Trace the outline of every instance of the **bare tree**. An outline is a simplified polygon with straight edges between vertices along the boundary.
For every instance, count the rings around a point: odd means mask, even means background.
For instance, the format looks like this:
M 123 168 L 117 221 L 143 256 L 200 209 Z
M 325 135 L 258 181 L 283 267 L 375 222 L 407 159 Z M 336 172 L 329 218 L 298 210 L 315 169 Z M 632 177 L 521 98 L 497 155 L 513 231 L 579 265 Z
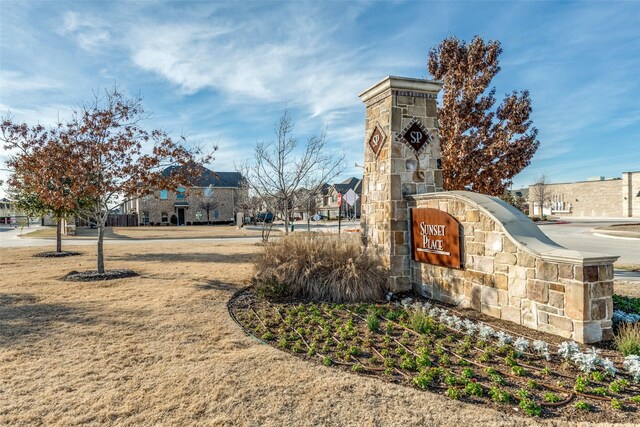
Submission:
M 535 182 L 530 188 L 529 195 L 529 199 L 533 204 L 533 209 L 531 209 L 531 214 L 535 214 L 535 207 L 536 205 L 540 207 L 540 215 L 543 216 L 543 208 L 548 204 L 551 199 L 551 193 L 549 185 L 549 181 L 546 175 L 543 174 L 537 178 Z
M 306 204 L 305 197 L 314 197 L 324 183 L 332 179 L 339 174 L 344 163 L 344 154 L 337 155 L 328 151 L 325 132 L 309 138 L 304 145 L 300 146 L 298 139 L 293 136 L 294 123 L 286 110 L 275 125 L 276 141 L 268 143 L 260 142 L 255 145 L 253 163 L 242 166 L 241 170 L 246 179 L 251 193 L 260 199 L 265 207 L 270 208 L 284 220 L 285 234 L 289 233 L 289 218 L 291 210 L 296 206 Z M 307 191 L 301 192 L 301 188 Z

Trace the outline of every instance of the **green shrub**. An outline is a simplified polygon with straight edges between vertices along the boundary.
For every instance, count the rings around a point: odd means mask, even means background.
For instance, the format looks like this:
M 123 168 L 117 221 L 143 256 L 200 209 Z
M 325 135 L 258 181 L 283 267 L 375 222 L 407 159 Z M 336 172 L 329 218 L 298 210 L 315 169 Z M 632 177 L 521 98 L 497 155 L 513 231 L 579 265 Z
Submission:
M 584 401 L 578 401 L 577 403 L 576 401 L 575 407 L 578 409 L 586 411 L 591 411 L 591 405 Z
M 464 391 L 467 395 L 471 395 L 481 397 L 483 394 L 483 389 L 481 385 L 479 383 L 475 382 L 469 382 L 466 386 L 464 390 Z
M 556 403 L 561 401 L 561 398 L 556 394 L 552 392 L 548 392 L 543 395 L 543 400 L 546 402 L 552 403 Z
M 522 409 L 527 415 L 539 417 L 542 415 L 542 410 L 541 406 L 537 404 L 533 401 L 529 399 L 522 399 L 518 405 L 520 409 Z
M 618 399 L 614 398 L 612 398 L 611 403 L 612 408 L 616 410 L 624 410 L 624 405 L 622 401 Z
M 633 355 L 640 355 L 640 323 L 633 324 L 623 323 L 619 328 L 615 338 L 615 342 L 618 349 L 624 356 Z
M 254 283 L 259 294 L 272 298 L 291 297 L 299 297 L 317 301 L 336 302 L 384 301 L 388 274 L 379 257 L 370 249 L 363 248 L 357 238 L 351 237 L 319 234 L 319 235 L 297 233 L 276 240 L 264 246 L 264 250 L 257 258 L 255 264 Z
M 380 323 L 378 318 L 375 314 L 371 314 L 366 317 L 366 319 L 367 325 L 370 331 L 374 332 L 378 332 L 380 328 Z

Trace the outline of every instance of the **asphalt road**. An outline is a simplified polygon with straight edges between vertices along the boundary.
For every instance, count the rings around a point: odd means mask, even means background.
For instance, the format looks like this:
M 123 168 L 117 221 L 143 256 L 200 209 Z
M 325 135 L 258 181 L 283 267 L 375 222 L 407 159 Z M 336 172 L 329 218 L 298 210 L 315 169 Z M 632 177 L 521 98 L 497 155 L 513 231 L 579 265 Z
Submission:
M 588 220 L 582 219 L 568 220 L 569 224 L 549 224 L 541 225 L 540 228 L 546 235 L 557 243 L 569 249 L 619 256 L 618 262 L 624 264 L 633 264 L 640 265 L 640 239 L 594 235 L 595 228 L 626 222 L 638 222 L 638 218 L 634 220 Z M 629 272 L 621 270 L 615 270 L 615 279 L 640 281 L 640 272 Z

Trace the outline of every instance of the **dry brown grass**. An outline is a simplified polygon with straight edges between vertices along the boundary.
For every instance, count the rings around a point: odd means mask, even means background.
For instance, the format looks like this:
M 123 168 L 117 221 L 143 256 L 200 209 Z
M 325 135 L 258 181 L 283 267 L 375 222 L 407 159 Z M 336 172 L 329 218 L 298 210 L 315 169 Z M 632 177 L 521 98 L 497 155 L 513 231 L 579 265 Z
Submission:
M 338 302 L 384 301 L 385 290 L 388 274 L 381 261 L 372 251 L 362 248 L 358 236 L 340 236 L 328 234 L 315 234 L 299 233 L 277 239 L 265 245 L 256 262 L 256 282 L 258 289 L 272 296 L 300 297 L 317 301 Z
M 22 426 L 45 425 L 162 425 L 166 426 L 215 425 L 336 425 L 458 425 L 529 426 L 538 421 L 458 402 L 427 392 L 422 392 L 308 363 L 246 337 L 227 314 L 226 303 L 232 294 L 249 279 L 252 269 L 251 259 L 260 248 L 250 244 L 179 242 L 172 244 L 123 244 L 107 252 L 108 268 L 128 268 L 140 272 L 142 277 L 98 283 L 68 283 L 57 279 L 70 270 L 92 269 L 96 253 L 93 247 L 81 249 L 86 255 L 59 259 L 32 258 L 41 248 L 0 249 L 0 425 Z M 629 423 L 636 421 L 631 413 Z
M 261 236 L 261 230 L 249 230 L 245 228 L 238 229 L 234 226 L 230 225 L 214 225 L 216 226 L 154 227 L 108 227 L 105 234 L 105 239 L 168 239 L 201 238 L 240 237 L 246 236 L 257 237 Z M 22 238 L 55 238 L 57 230 L 53 227 L 44 227 L 28 233 L 26 228 Z M 72 240 L 74 239 L 97 238 L 97 229 L 93 229 L 86 227 L 78 227 L 77 232 L 75 236 L 63 236 L 64 239 Z M 280 232 L 275 230 L 275 234 Z

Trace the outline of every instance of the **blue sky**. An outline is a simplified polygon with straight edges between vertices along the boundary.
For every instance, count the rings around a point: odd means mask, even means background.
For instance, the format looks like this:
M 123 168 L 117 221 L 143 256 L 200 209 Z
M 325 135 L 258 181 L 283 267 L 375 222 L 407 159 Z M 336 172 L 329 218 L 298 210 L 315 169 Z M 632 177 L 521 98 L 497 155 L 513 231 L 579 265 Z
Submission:
M 461 2 L 326 2 L 224 2 L 184 1 L 176 2 L 10 1 L 0 0 L 0 113 L 10 111 L 17 120 L 50 124 L 69 115 L 70 108 L 90 98 L 93 90 L 116 83 L 129 94 L 141 93 L 146 108 L 154 115 L 147 124 L 177 135 L 184 133 L 194 142 L 220 145 L 212 168 L 227 171 L 248 157 L 256 141 L 272 140 L 274 123 L 286 107 L 295 119 L 297 133 L 303 137 L 319 132 L 326 124 L 333 151 L 346 152 L 348 159 L 343 177 L 362 173 L 352 165 L 363 160 L 364 107 L 356 94 L 388 75 L 428 78 L 426 59 L 428 50 L 450 35 L 469 40 L 476 34 L 503 42 L 502 71 L 494 80 L 499 96 L 515 89 L 529 89 L 533 103 L 533 123 L 539 130 L 540 147 L 530 166 L 515 178 L 514 188 L 527 185 L 544 172 L 553 182 L 579 180 L 592 176 L 620 177 L 622 171 L 640 170 L 640 2 L 549 2 Z

